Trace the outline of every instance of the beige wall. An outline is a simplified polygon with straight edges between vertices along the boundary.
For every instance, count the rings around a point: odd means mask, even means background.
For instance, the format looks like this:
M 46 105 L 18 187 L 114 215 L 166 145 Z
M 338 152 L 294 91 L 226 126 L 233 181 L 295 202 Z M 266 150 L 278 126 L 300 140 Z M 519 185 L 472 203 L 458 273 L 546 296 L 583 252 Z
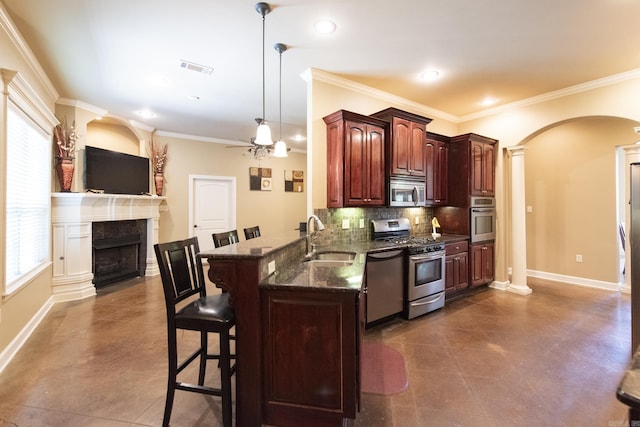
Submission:
M 168 241 L 185 238 L 190 235 L 188 213 L 189 215 L 189 175 L 232 176 L 237 178 L 237 212 L 236 225 L 243 239 L 242 228 L 259 225 L 262 235 L 274 234 L 295 229 L 300 221 L 305 221 L 306 217 L 305 201 L 308 189 L 305 181 L 305 191 L 301 193 L 284 192 L 284 170 L 303 170 L 306 182 L 306 154 L 290 152 L 288 158 L 270 158 L 259 162 L 243 155 L 244 148 L 226 148 L 225 144 L 174 138 L 155 134 L 154 141 L 168 145 L 168 161 L 165 174 L 165 195 L 168 200 L 168 210 L 161 212 L 159 237 L 160 241 Z M 273 179 L 271 191 L 249 191 L 249 167 L 271 167 Z
M 616 146 L 632 144 L 638 139 L 633 129 L 635 123 L 626 119 L 603 117 L 588 117 L 562 123 L 539 134 L 526 144 L 525 159 L 526 187 L 525 196 L 527 206 L 532 206 L 532 212 L 527 214 L 527 268 L 532 270 L 613 283 L 618 281 L 618 234 L 616 216 Z M 576 254 L 582 254 L 583 263 L 576 262 Z
M 49 267 L 18 291 L 8 297 L 0 295 L 0 356 L 10 344 L 47 303 L 51 295 L 51 269 Z M 15 40 L 4 31 L 0 31 L 0 68 L 17 71 L 28 83 L 45 105 L 53 112 L 55 100 L 58 96 L 48 79 L 40 77 L 37 73 L 39 65 L 28 62 L 25 58 L 25 52 L 18 49 L 17 45 L 22 40 Z M 4 125 L 0 124 L 0 170 L 5 171 L 4 162 L 5 143 Z M 5 210 L 4 197 L 4 191 L 0 191 L 0 224 L 4 224 L 4 214 Z M 4 227 L 0 226 L 0 258 L 4 259 Z M 3 6 L 0 2 L 0 21 L 8 18 Z M 4 106 L 0 101 L 0 117 L 5 117 Z M 0 185 L 4 186 L 4 179 L 0 179 Z M 28 56 L 33 57 L 32 52 L 27 52 Z M 10 20 L 4 21 L 10 25 Z M 0 29 L 5 27 L 1 24 Z

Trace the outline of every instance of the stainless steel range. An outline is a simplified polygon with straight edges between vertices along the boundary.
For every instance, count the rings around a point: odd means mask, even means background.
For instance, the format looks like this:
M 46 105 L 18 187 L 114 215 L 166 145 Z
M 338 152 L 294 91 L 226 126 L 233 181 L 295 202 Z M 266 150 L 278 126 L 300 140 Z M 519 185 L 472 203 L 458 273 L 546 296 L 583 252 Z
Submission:
M 406 280 L 404 296 L 404 315 L 408 320 L 443 307 L 445 302 L 445 244 L 429 236 L 410 237 L 410 222 L 408 217 L 388 220 L 372 220 L 372 239 L 388 241 L 398 246 L 406 247 L 407 252 L 406 259 Z M 368 292 L 371 293 L 372 289 L 368 285 Z

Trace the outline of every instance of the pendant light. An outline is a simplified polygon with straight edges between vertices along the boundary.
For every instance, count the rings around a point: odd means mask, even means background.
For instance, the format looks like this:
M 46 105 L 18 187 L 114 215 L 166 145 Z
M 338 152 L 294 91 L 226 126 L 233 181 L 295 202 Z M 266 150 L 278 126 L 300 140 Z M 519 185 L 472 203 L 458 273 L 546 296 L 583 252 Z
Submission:
M 273 157 L 288 157 L 286 143 L 282 139 L 282 53 L 287 50 L 287 45 L 280 43 L 274 45 L 275 50 L 279 53 L 280 66 L 279 75 L 279 140 L 275 143 L 275 147 Z
M 255 5 L 255 8 L 262 17 L 263 24 L 262 39 L 262 115 L 257 131 L 255 142 L 255 144 L 265 146 L 274 144 L 271 138 L 271 131 L 265 119 L 265 16 L 272 11 L 269 3 L 260 2 Z

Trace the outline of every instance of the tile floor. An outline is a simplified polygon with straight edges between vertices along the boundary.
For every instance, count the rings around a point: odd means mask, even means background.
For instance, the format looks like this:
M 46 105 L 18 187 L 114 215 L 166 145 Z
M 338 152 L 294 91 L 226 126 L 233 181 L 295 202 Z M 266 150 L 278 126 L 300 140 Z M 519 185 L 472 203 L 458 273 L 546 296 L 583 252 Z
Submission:
M 615 399 L 615 390 L 630 357 L 630 299 L 628 295 L 537 280 L 532 282 L 533 295 L 523 296 L 489 289 L 471 297 L 448 304 L 444 309 L 411 321 L 399 320 L 367 331 L 364 339 L 381 341 L 403 352 L 409 376 L 409 388 L 402 393 L 390 396 L 364 394 L 361 412 L 354 424 L 359 427 L 395 426 L 595 426 L 620 427 L 626 424 L 626 408 Z M 56 304 L 22 349 L 0 375 L 0 427 L 55 426 L 157 426 L 161 424 L 165 393 L 166 351 L 165 315 L 160 280 L 156 278 L 136 279 L 101 290 L 97 297 L 75 302 Z M 171 426 L 221 426 L 219 400 L 177 391 Z

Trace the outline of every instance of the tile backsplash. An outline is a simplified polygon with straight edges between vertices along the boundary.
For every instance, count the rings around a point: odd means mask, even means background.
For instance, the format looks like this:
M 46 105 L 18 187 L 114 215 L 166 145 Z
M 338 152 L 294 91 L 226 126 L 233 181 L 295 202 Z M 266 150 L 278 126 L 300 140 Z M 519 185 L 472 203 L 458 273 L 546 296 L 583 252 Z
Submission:
M 423 207 L 409 208 L 400 208 L 385 207 L 381 208 L 347 208 L 325 209 L 316 209 L 314 213 L 321 219 L 325 226 L 325 230 L 316 234 L 314 241 L 321 244 L 336 242 L 362 241 L 371 239 L 371 220 L 390 219 L 405 217 L 409 218 L 411 225 L 411 234 L 415 236 L 432 232 L 431 221 L 433 214 L 432 208 Z M 343 228 L 343 221 L 345 226 L 348 221 L 348 228 Z M 363 224 L 363 229 L 359 226 Z

